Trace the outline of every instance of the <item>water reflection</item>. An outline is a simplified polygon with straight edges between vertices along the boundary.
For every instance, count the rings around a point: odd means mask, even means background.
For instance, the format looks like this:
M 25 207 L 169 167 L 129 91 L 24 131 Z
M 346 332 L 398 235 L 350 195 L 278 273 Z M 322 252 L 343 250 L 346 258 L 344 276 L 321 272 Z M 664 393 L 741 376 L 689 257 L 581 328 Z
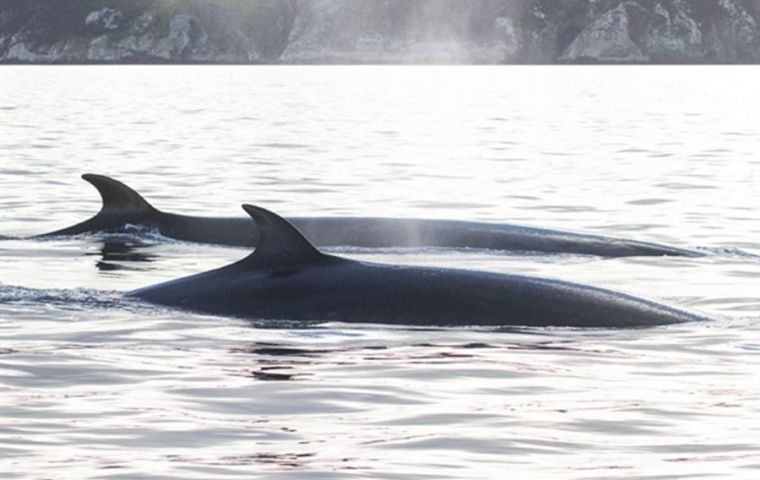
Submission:
M 290 468 L 297 468 L 306 466 L 308 460 L 317 455 L 313 452 L 301 453 L 288 453 L 260 452 L 262 453 L 245 454 L 230 456 L 226 456 L 213 460 L 209 460 L 202 457 L 188 457 L 180 455 L 167 455 L 166 459 L 171 462 L 191 463 L 196 464 L 218 466 L 242 466 L 259 464 Z
M 364 345 L 340 348 L 313 348 L 293 345 L 284 343 L 256 342 L 244 347 L 231 349 L 230 353 L 241 353 L 253 356 L 255 366 L 245 370 L 237 375 L 264 381 L 295 381 L 309 379 L 314 379 L 320 369 L 327 367 L 365 366 L 370 363 L 377 362 L 387 365 L 399 364 L 404 365 L 435 365 L 448 364 L 455 365 L 478 364 L 484 362 L 484 356 L 496 356 L 516 351 L 540 352 L 569 352 L 581 355 L 599 355 L 608 356 L 618 353 L 612 348 L 601 348 L 581 343 L 577 340 L 551 340 L 521 339 L 522 340 L 503 343 L 470 342 L 460 343 L 415 343 L 395 345 Z
M 132 264 L 149 263 L 154 262 L 157 258 L 157 256 L 146 251 L 155 245 L 135 238 L 134 238 L 114 237 L 108 237 L 103 239 L 96 251 L 85 252 L 85 256 L 96 256 L 100 257 L 95 263 L 96 267 L 101 271 L 132 270 L 145 270 L 146 268 Z
M 303 377 L 295 374 L 288 373 L 267 371 L 287 367 L 271 367 L 267 369 L 263 368 L 257 371 L 251 371 L 249 375 L 257 380 L 268 381 L 288 381 L 301 379 Z
M 338 349 L 318 349 L 300 348 L 274 343 L 260 343 L 256 342 L 247 347 L 232 349 L 231 352 L 238 353 L 252 354 L 257 364 L 256 368 L 245 371 L 242 375 L 251 377 L 257 380 L 268 381 L 286 381 L 301 380 L 310 375 L 298 372 L 295 368 L 312 366 L 316 362 L 318 357 L 331 355 L 338 352 Z

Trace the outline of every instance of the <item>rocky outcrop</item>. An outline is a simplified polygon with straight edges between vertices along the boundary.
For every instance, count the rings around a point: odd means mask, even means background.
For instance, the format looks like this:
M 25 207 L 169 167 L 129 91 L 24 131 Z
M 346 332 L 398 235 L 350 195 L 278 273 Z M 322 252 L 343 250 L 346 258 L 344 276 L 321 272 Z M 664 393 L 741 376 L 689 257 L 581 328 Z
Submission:
M 118 30 L 122 25 L 124 18 L 123 14 L 118 10 L 106 7 L 103 9 L 91 12 L 87 16 L 84 21 L 86 26 L 96 32 L 104 33 L 110 31 Z
M 250 2 L 185 0 L 180 2 L 169 0 L 81 0 L 77 1 L 25 0 L 5 0 L 9 5 L 0 12 L 0 61 L 39 63 L 119 63 L 123 62 L 170 63 L 250 63 L 276 61 L 283 49 L 294 17 L 288 2 L 276 0 L 261 0 Z
M 755 18 L 751 13 L 753 2 L 747 2 L 748 9 L 735 0 L 695 1 L 676 0 L 654 2 L 632 1 L 619 2 L 615 7 L 595 17 L 578 35 L 560 57 L 560 61 L 618 63 L 697 63 L 714 62 L 729 63 L 742 62 L 755 63 L 760 61 L 760 36 Z
M 389 63 L 760 63 L 760 0 L 281 0 L 4 0 L 0 14 L 0 63 Z
M 644 62 L 647 58 L 638 46 L 631 38 L 629 32 L 630 26 L 629 13 L 630 9 L 639 9 L 639 5 L 633 2 L 626 2 L 606 12 L 590 24 L 587 28 L 582 31 L 561 56 L 559 60 L 568 61 L 597 61 L 617 63 L 625 63 Z

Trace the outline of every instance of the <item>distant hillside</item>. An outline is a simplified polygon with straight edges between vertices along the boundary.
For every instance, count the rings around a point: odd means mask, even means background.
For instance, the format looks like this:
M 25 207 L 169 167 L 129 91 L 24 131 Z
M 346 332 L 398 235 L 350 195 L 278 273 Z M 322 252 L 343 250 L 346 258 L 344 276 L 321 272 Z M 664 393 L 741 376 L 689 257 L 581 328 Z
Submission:
M 0 62 L 5 63 L 760 63 L 760 0 L 355 0 L 0 0 Z

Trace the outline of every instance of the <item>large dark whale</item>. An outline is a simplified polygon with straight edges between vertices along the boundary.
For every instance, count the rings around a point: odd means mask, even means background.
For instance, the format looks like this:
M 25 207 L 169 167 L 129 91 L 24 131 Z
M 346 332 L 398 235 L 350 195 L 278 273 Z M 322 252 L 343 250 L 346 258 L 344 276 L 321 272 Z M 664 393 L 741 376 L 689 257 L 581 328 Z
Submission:
M 481 222 L 367 217 L 296 217 L 288 219 L 295 225 L 316 245 L 322 247 L 336 247 L 340 246 L 372 248 L 425 247 L 465 248 L 554 253 L 569 253 L 612 257 L 635 256 L 698 256 L 700 252 L 657 244 L 610 237 L 512 225 Z M 99 232 L 121 232 L 128 226 L 155 230 L 166 237 L 187 241 L 237 246 L 257 246 L 259 234 L 253 222 L 245 218 L 219 218 L 188 216 L 162 212 L 151 205 L 138 193 L 117 180 L 102 175 L 86 174 L 81 177 L 96 187 L 103 199 L 102 209 L 92 218 L 70 227 L 40 235 L 44 237 Z
M 330 321 L 416 325 L 448 325 L 610 327 L 638 327 L 662 325 L 704 319 L 696 314 L 618 292 L 551 279 L 473 271 L 364 263 L 322 253 L 286 220 L 262 208 L 245 204 L 244 208 L 255 221 L 260 233 L 258 247 L 248 257 L 225 267 L 133 291 L 126 294 L 152 303 L 207 313 L 257 319 L 275 319 L 305 321 Z

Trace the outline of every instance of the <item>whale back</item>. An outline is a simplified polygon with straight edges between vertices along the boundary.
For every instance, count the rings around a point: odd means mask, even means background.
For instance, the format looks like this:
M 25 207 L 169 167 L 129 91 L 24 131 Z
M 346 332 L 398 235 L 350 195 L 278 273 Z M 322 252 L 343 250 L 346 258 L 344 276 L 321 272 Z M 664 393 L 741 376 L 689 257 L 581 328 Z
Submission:
M 360 322 L 420 325 L 505 325 L 595 327 L 630 327 L 664 325 L 697 319 L 697 315 L 623 293 L 556 280 L 494 273 L 437 268 L 365 263 L 323 254 L 291 223 L 270 211 L 251 205 L 243 205 L 256 224 L 260 234 L 259 245 L 253 253 L 238 262 L 209 271 L 129 292 L 128 296 L 137 297 L 149 302 L 219 315 L 231 315 L 245 318 Z

